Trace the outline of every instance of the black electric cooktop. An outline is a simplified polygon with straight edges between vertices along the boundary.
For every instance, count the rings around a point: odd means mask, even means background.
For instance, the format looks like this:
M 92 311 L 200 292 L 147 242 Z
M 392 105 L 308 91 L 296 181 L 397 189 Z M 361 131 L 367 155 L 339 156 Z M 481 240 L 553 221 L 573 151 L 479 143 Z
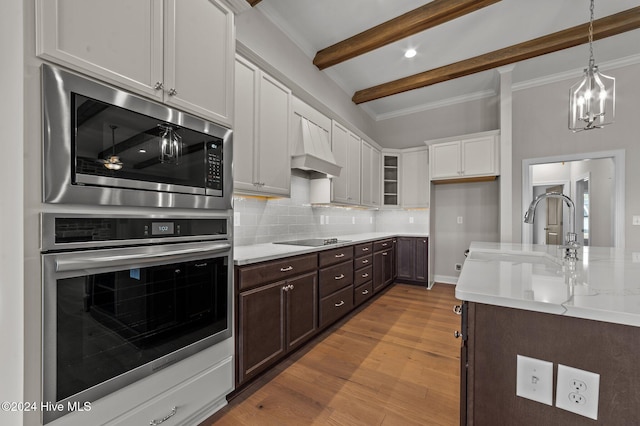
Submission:
M 294 245 L 316 247 L 334 244 L 349 242 L 349 240 L 339 240 L 336 238 L 315 238 L 311 239 L 305 239 L 288 241 L 274 242 L 274 244 Z

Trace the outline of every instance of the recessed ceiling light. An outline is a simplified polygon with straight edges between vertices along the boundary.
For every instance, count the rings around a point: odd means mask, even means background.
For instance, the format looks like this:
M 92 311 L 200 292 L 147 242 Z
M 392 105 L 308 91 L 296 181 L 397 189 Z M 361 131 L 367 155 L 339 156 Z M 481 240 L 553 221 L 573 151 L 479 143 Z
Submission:
M 411 58 L 415 56 L 416 56 L 417 53 L 415 49 L 408 49 L 407 51 L 406 49 L 404 56 L 407 58 Z

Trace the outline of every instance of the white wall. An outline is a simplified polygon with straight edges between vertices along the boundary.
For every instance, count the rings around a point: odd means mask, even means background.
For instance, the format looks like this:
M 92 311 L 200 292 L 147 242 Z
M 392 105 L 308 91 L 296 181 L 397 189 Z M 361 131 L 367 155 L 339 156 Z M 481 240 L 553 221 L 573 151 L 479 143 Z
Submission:
M 405 148 L 423 146 L 425 141 L 455 136 L 499 129 L 498 97 L 494 96 L 452 105 L 379 121 L 375 122 L 375 140 L 385 148 Z
M 3 89 L 2 99 L 0 103 L 0 129 L 2 129 L 2 167 L 0 167 L 0 232 L 0 340 L 2 344 L 0 351 L 0 401 L 19 402 L 26 400 L 23 392 L 24 354 L 24 294 L 23 287 L 24 279 L 23 260 L 24 256 L 23 237 L 23 143 L 24 135 L 23 68 L 23 0 L 4 0 L 0 17 L 0 53 L 4 59 L 0 72 Z M 0 413 L 0 424 L 5 425 L 23 425 L 22 413 L 2 411 Z
M 514 241 L 521 242 L 522 220 L 522 160 L 536 158 L 620 149 L 624 149 L 626 161 L 625 172 L 625 239 L 627 248 L 640 249 L 640 227 L 631 225 L 632 214 L 640 214 L 640 194 L 634 184 L 640 181 L 640 146 L 637 129 L 637 101 L 640 97 L 640 87 L 637 83 L 637 77 L 640 73 L 640 65 L 632 65 L 603 72 L 616 78 L 616 122 L 608 127 L 574 134 L 567 127 L 568 105 L 567 95 L 569 88 L 575 81 L 569 80 L 516 91 L 513 94 L 513 197 L 512 201 Z
M 432 216 L 432 229 L 435 229 L 434 242 L 434 273 L 436 282 L 456 282 L 459 274 L 454 268 L 454 263 L 464 263 L 464 252 L 472 241 L 480 241 L 495 242 L 499 241 L 499 180 L 489 182 L 442 184 L 432 186 L 434 205 Z M 462 224 L 457 223 L 457 217 L 462 217 Z

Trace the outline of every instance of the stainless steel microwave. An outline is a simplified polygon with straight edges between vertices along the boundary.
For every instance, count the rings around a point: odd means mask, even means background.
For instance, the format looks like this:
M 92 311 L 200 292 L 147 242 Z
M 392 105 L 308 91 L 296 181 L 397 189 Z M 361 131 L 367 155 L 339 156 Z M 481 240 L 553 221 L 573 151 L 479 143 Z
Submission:
M 44 165 L 43 170 L 43 200 L 48 203 L 194 208 L 225 210 L 232 208 L 232 131 L 219 125 L 108 85 L 44 64 L 42 69 Z

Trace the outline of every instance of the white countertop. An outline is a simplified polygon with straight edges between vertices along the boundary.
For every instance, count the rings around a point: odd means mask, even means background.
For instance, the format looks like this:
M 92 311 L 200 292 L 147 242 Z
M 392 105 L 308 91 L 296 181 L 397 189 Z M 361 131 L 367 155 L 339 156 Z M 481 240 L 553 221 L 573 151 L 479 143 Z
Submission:
M 486 243 L 472 242 L 468 257 L 465 261 L 456 288 L 456 297 L 461 300 L 574 317 L 635 326 L 640 326 L 640 259 L 635 259 L 631 251 L 606 247 L 585 247 L 580 249 L 579 260 L 572 265 L 567 261 L 563 261 L 561 253 L 557 246 L 505 243 Z
M 393 233 L 378 232 L 374 233 L 366 233 L 335 236 L 344 242 L 325 246 L 313 247 L 268 243 L 234 247 L 234 264 L 239 266 L 303 254 L 316 252 L 324 250 L 372 241 L 386 238 L 407 236 L 410 237 L 428 237 L 428 233 Z

